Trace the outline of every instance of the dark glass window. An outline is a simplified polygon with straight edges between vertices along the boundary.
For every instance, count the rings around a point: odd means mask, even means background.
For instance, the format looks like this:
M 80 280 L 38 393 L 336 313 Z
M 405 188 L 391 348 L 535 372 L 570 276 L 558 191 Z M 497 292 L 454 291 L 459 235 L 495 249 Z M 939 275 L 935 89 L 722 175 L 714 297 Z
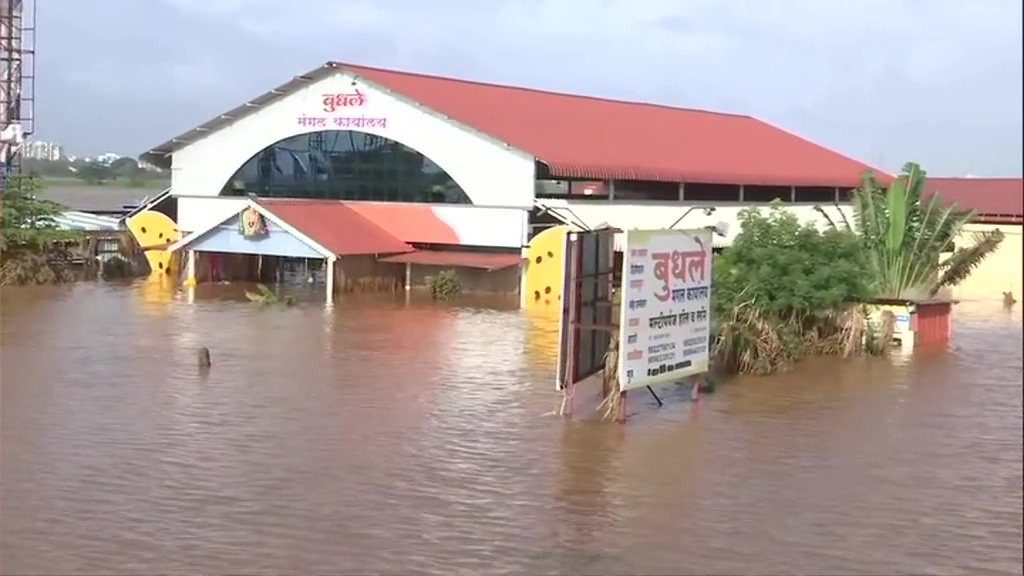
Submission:
M 733 185 L 711 184 L 701 183 L 685 183 L 683 187 L 684 201 L 691 201 L 714 202 L 736 202 L 740 200 L 740 190 L 739 186 Z
M 836 202 L 836 188 L 822 187 L 797 187 L 795 190 L 795 202 L 832 203 Z
M 680 187 L 679 183 L 669 182 L 639 181 L 622 180 L 615 182 L 615 199 L 624 201 L 633 200 L 643 200 L 667 202 L 677 202 L 680 198 L 679 193 Z
M 384 137 L 355 131 L 328 130 L 293 136 L 265 148 L 245 163 L 224 186 L 221 195 L 238 195 L 253 194 L 265 197 L 466 204 L 472 203 L 465 191 L 440 167 L 418 151 Z
M 758 186 L 744 186 L 743 193 L 743 199 L 745 202 L 758 203 L 769 203 L 776 200 L 787 202 L 791 201 L 792 188 L 779 186 Z

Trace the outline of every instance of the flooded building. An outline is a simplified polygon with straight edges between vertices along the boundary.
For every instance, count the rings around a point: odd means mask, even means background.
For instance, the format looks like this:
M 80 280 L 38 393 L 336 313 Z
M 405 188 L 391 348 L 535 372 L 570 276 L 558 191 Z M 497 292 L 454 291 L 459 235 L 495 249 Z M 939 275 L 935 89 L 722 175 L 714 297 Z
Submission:
M 991 255 L 959 285 L 955 289 L 956 298 L 967 300 L 990 300 L 1004 298 L 1004 294 L 1010 294 L 1019 299 L 1024 289 L 1022 285 L 1024 254 L 1024 242 L 1022 238 L 1022 226 L 1024 222 L 1024 180 L 1016 178 L 945 177 L 941 178 L 928 178 L 929 192 L 957 205 L 978 212 L 974 221 L 964 229 L 958 242 L 972 243 L 974 234 L 998 229 L 1004 233 L 1004 239 L 999 248 Z
M 841 206 L 870 167 L 752 117 L 563 94 L 329 62 L 146 152 L 140 160 L 171 170 L 172 188 L 131 213 L 126 221 L 157 274 L 183 274 L 191 282 L 230 277 L 295 278 L 324 284 L 332 295 L 335 290 L 415 289 L 440 270 L 455 269 L 464 290 L 518 293 L 524 305 L 549 307 L 560 301 L 561 251 L 568 230 L 607 224 L 621 229 L 687 227 L 734 223 L 740 208 L 780 200 L 807 220 L 819 218 L 813 205 Z M 735 224 L 720 241 L 726 245 L 739 229 Z
M 58 228 L 75 232 L 81 235 L 82 239 L 79 246 L 71 251 L 77 263 L 96 262 L 106 262 L 125 253 L 124 239 L 118 218 L 83 211 L 65 210 L 52 219 Z

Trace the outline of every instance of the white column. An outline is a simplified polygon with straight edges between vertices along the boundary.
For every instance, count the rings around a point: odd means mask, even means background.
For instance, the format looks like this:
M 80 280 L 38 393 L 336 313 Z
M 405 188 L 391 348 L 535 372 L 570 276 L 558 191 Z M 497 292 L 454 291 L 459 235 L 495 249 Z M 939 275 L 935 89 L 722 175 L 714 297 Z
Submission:
M 519 291 L 520 293 L 520 307 L 524 308 L 527 303 L 526 286 L 527 288 L 526 261 L 529 255 L 529 249 L 531 228 L 530 217 L 530 210 L 523 210 L 522 215 L 521 255 L 523 262 L 519 265 L 520 279 Z
M 406 292 L 410 292 L 412 285 L 412 263 L 406 263 L 405 268 L 405 275 L 404 288 Z
M 520 283 L 519 287 L 520 297 L 520 308 L 525 308 L 528 302 L 527 297 L 527 270 L 530 264 L 528 260 L 529 256 L 529 248 L 524 246 L 521 250 L 521 262 L 518 267 L 520 276 Z
M 196 276 L 196 255 L 195 250 L 189 249 L 187 253 L 186 276 L 186 280 L 185 282 L 186 286 L 193 286 L 197 283 Z
M 329 306 L 333 304 L 334 296 L 335 271 L 337 259 L 336 255 L 326 259 L 327 269 L 325 274 L 326 280 L 326 302 Z

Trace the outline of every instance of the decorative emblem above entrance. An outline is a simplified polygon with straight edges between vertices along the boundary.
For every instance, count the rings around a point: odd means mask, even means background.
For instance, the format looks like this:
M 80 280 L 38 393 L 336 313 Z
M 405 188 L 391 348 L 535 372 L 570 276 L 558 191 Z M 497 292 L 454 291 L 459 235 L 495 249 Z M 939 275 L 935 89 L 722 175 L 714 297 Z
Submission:
M 255 239 L 264 237 L 268 235 L 268 229 L 263 215 L 253 207 L 250 206 L 241 212 L 239 219 L 239 224 L 240 232 L 243 237 Z

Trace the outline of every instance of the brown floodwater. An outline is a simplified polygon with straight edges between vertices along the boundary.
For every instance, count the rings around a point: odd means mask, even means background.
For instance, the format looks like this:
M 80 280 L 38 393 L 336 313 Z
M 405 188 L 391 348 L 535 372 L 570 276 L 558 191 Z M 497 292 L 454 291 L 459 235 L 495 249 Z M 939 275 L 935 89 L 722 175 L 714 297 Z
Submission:
M 701 574 L 1021 574 L 1022 555 L 1022 318 L 995 303 L 963 303 L 956 309 L 955 338 L 950 351 L 910 360 L 809 360 L 791 374 L 730 382 L 695 406 L 683 391 L 666 391 L 667 405 L 659 410 L 648 395 L 634 394 L 628 426 L 552 418 L 556 334 L 554 321 L 514 310 L 345 298 L 329 313 L 311 300 L 292 309 L 256 306 L 212 286 L 193 303 L 147 284 L 83 283 L 65 287 L 3 290 L 2 319 L 2 572 L 6 574 Z M 196 367 L 196 348 L 210 347 L 214 366 L 204 375 Z

